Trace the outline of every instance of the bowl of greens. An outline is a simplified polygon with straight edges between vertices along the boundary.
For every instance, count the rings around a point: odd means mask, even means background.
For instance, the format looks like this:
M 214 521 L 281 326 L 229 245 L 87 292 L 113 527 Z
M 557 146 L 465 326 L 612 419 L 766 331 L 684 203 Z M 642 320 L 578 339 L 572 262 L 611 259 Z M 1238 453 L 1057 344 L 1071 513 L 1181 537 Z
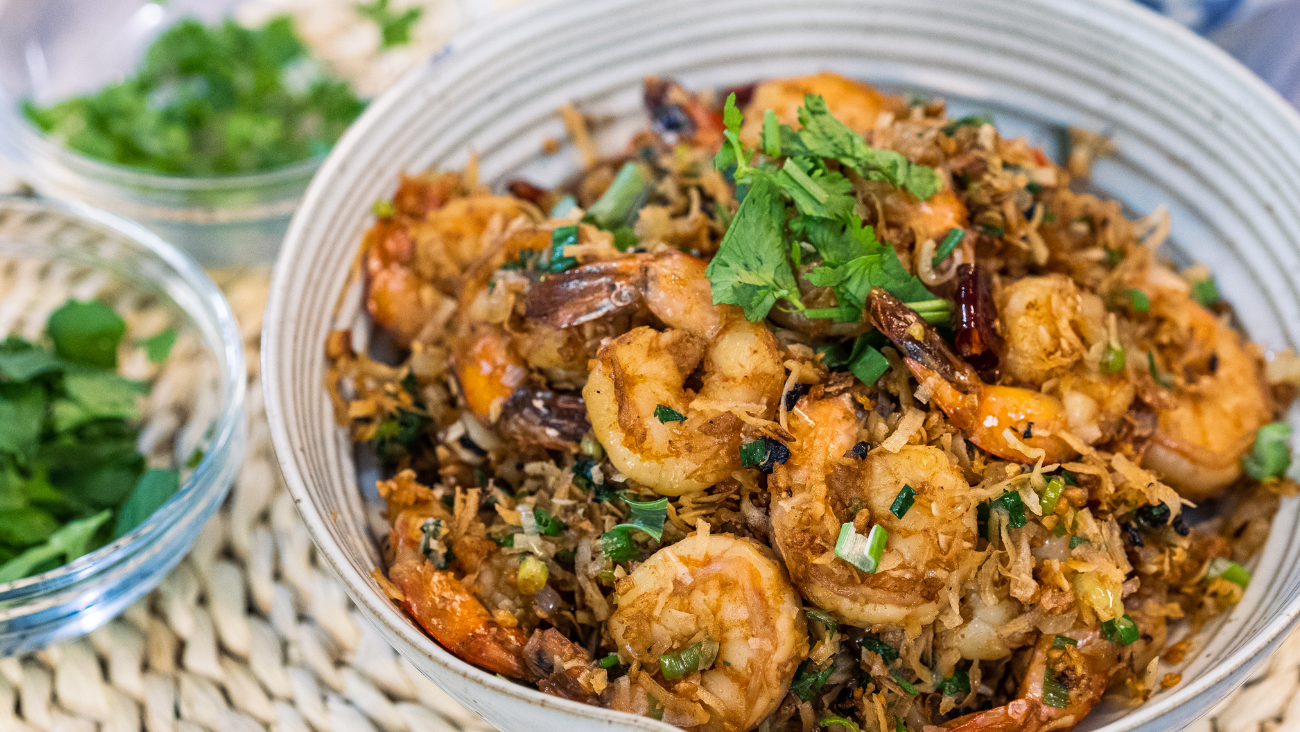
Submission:
M 223 295 L 194 262 L 141 227 L 81 205 L 0 196 L 0 657 L 38 648 L 57 639 L 94 630 L 155 585 L 184 554 L 225 495 L 243 454 L 246 429 L 244 416 L 245 364 L 240 333 Z
M 304 188 L 331 147 L 366 103 L 307 47 L 291 18 L 278 15 L 250 28 L 231 18 L 236 2 L 161 4 L 130 0 L 96 3 L 56 0 L 38 4 L 9 4 L 0 13 L 0 131 L 9 155 L 41 192 L 89 204 L 134 219 L 185 250 L 206 267 L 270 262 Z

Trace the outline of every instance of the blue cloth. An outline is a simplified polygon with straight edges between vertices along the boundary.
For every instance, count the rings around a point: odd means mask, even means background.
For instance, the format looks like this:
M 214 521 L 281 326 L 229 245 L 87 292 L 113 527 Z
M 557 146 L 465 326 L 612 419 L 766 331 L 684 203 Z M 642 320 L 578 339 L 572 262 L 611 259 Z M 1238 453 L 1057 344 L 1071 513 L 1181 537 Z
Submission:
M 1134 0 L 1140 4 L 1162 13 L 1204 35 L 1225 49 L 1275 88 L 1293 104 L 1300 106 L 1300 0 Z

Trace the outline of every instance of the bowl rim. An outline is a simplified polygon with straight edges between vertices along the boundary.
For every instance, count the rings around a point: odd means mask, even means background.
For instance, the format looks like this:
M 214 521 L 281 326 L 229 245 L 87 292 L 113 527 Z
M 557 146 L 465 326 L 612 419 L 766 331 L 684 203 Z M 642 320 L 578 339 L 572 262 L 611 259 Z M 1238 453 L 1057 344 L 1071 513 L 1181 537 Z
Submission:
M 141 247 L 169 266 L 200 300 L 213 309 L 216 317 L 215 327 L 226 364 L 222 372 L 222 411 L 211 428 L 212 435 L 202 459 L 172 497 L 130 533 L 68 563 L 44 573 L 0 584 L 0 595 L 18 590 L 29 590 L 29 600 L 47 589 L 66 589 L 67 584 L 58 581 L 88 571 L 86 577 L 72 578 L 73 583 L 92 576 L 118 558 L 128 557 L 148 544 L 165 529 L 184 517 L 190 505 L 212 491 L 223 490 L 220 479 L 229 446 L 235 441 L 243 422 L 247 382 L 243 340 L 232 310 L 217 286 L 194 261 L 178 249 L 135 222 L 76 201 L 6 195 L 0 195 L 0 209 L 53 213 L 108 232 Z M 192 313 L 185 311 L 189 319 L 195 319 Z
M 579 6 L 572 0 L 535 0 L 472 26 L 458 35 L 424 65 L 414 67 L 395 85 L 373 102 L 338 141 L 310 185 L 284 239 L 274 276 L 264 323 L 262 362 L 264 401 L 274 447 L 286 483 L 321 557 L 336 573 L 351 598 L 387 636 L 400 639 L 446 671 L 530 705 L 555 708 L 593 720 L 655 730 L 678 730 L 660 721 L 556 697 L 500 678 L 453 655 L 414 623 L 379 590 L 370 586 L 371 577 L 357 572 L 326 529 L 328 519 L 313 501 L 297 461 L 298 452 L 290 440 L 282 407 L 286 398 L 274 365 L 280 359 L 285 320 L 291 266 L 307 266 L 302 251 L 311 245 L 303 235 L 308 223 L 303 212 L 313 209 L 327 193 L 326 182 L 352 163 L 350 157 L 379 117 L 415 98 L 431 67 L 456 48 L 471 48 L 494 35 L 498 25 L 526 21 L 552 12 L 554 6 Z M 1242 92 L 1277 115 L 1300 135 L 1300 112 L 1228 53 L 1174 20 L 1128 0 L 1020 0 L 1065 17 L 1104 18 L 1112 28 L 1128 37 L 1149 39 L 1147 43 L 1178 46 L 1233 78 Z M 1262 654 L 1267 654 L 1300 619 L 1299 595 L 1235 652 L 1219 661 L 1191 683 L 1129 711 L 1103 728 L 1109 732 L 1131 729 L 1184 706 L 1188 700 L 1211 691 Z M 620 6 L 635 4 L 638 0 L 616 0 L 601 7 L 601 13 L 617 12 Z

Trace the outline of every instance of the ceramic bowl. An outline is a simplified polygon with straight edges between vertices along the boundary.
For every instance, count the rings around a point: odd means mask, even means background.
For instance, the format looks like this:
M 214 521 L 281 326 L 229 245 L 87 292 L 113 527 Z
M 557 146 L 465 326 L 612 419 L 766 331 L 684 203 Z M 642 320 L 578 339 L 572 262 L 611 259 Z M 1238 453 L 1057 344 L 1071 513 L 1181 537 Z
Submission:
M 577 169 L 574 150 L 544 156 L 541 142 L 564 135 L 554 109 L 568 100 L 611 121 L 600 130 L 605 150 L 618 150 L 643 122 L 640 102 L 641 78 L 650 73 L 676 77 L 689 86 L 728 86 L 762 78 L 833 70 L 902 93 L 945 96 L 954 113 L 989 112 L 1006 133 L 1023 135 L 1059 158 L 1063 127 L 1077 125 L 1110 135 L 1118 152 L 1096 166 L 1093 183 L 1137 214 L 1167 204 L 1174 232 L 1163 253 L 1177 260 L 1208 263 L 1253 339 L 1273 349 L 1300 344 L 1300 117 L 1271 90 L 1225 54 L 1174 24 L 1123 0 L 829 0 L 812 4 L 775 0 L 615 0 L 600 3 L 558 0 L 525 7 L 462 36 L 373 105 L 334 150 L 313 182 L 289 230 L 273 287 L 263 351 L 267 412 L 284 474 L 317 545 L 356 601 L 397 649 L 452 696 L 503 730 L 666 729 L 665 725 L 543 695 L 471 667 L 444 651 L 384 596 L 368 573 L 380 563 L 377 540 L 367 528 L 361 485 L 346 436 L 335 425 L 323 383 L 325 336 L 330 329 L 358 323 L 360 291 L 346 286 L 373 200 L 391 197 L 401 172 L 458 167 L 475 151 L 485 180 L 498 186 L 515 176 L 553 185 Z M 1079 728 L 1132 731 L 1180 728 L 1204 713 L 1244 680 L 1295 624 L 1300 604 L 1300 501 L 1285 500 L 1243 602 L 1209 632 L 1181 673 L 1183 681 L 1134 710 L 1105 702 Z

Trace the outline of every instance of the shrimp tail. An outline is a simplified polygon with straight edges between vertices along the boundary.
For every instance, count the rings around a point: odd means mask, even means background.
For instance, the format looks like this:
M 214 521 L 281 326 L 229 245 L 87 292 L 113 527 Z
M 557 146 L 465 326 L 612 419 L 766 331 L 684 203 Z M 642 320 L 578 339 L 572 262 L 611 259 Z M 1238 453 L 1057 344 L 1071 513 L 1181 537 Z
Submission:
M 586 265 L 561 273 L 544 277 L 529 288 L 525 301 L 525 319 L 556 328 L 568 328 L 605 317 L 634 311 L 642 306 L 646 277 L 645 268 L 635 260 L 617 260 Z
M 389 570 L 389 579 L 404 593 L 403 608 L 441 644 L 456 656 L 488 670 L 513 678 L 533 678 L 523 658 L 528 637 L 518 628 L 506 628 L 496 622 L 481 603 L 450 570 L 436 570 L 431 563 L 421 560 L 409 560 L 394 564 Z
M 942 379 L 958 386 L 965 392 L 976 390 L 983 384 L 973 367 L 958 357 L 943 339 L 922 317 L 896 297 L 882 288 L 872 288 L 866 298 L 871 323 L 897 346 L 906 358 L 916 362 Z

